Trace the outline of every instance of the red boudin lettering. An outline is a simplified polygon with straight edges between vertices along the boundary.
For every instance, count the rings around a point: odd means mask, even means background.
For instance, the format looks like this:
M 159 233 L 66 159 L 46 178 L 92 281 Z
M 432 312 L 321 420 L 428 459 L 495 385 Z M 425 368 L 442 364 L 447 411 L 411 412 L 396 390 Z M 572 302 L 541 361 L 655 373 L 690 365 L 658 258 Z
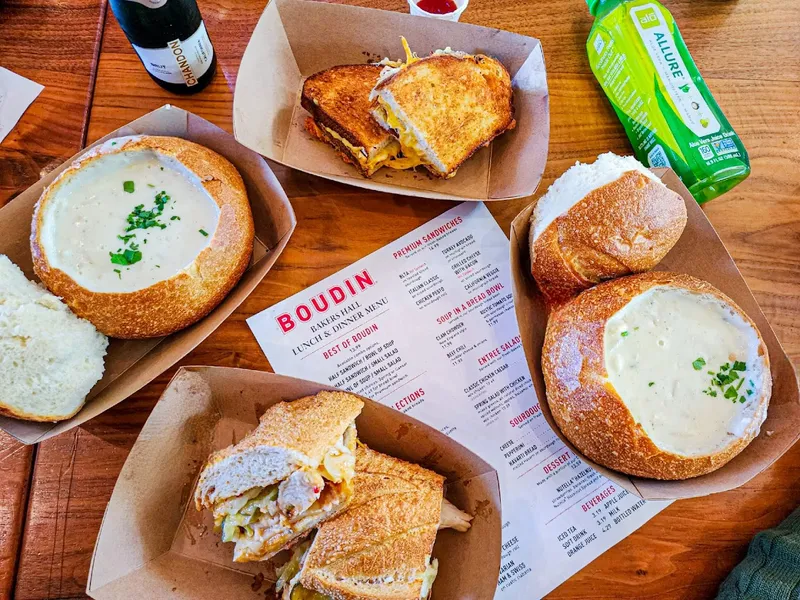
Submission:
M 311 302 L 314 308 L 320 313 L 325 312 L 328 308 L 328 302 L 326 298 L 322 293 L 317 297 L 312 297 Z
M 299 305 L 296 310 L 296 314 L 299 320 L 303 322 L 310 320 L 312 316 L 312 312 L 307 306 L 303 305 Z

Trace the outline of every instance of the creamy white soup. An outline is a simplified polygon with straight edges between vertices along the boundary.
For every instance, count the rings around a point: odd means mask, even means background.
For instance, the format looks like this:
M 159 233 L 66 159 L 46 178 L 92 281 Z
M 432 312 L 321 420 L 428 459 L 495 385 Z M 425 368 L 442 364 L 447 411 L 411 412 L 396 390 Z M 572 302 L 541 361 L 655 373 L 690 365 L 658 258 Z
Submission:
M 764 373 L 764 361 L 758 354 L 759 339 L 753 327 L 727 306 L 708 294 L 699 294 L 667 286 L 656 286 L 633 299 L 607 321 L 604 334 L 604 355 L 609 381 L 628 408 L 634 419 L 660 449 L 686 456 L 700 456 L 720 450 L 740 436 L 753 418 Z M 766 416 L 766 411 L 756 417 L 761 424 Z
M 130 292 L 146 288 L 184 270 L 211 241 L 219 220 L 219 208 L 203 187 L 199 178 L 176 160 L 153 151 L 136 151 L 107 155 L 87 165 L 64 182 L 45 207 L 40 240 L 47 258 L 52 266 L 63 271 L 84 288 L 94 292 Z

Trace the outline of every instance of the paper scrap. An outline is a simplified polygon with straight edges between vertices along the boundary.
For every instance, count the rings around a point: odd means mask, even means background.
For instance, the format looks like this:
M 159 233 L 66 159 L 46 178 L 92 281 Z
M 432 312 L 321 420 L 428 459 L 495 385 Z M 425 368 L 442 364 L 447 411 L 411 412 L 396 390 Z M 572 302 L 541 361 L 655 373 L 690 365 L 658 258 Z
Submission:
M 4 140 L 8 133 L 12 130 L 26 110 L 45 87 L 0 66 L 0 143 Z

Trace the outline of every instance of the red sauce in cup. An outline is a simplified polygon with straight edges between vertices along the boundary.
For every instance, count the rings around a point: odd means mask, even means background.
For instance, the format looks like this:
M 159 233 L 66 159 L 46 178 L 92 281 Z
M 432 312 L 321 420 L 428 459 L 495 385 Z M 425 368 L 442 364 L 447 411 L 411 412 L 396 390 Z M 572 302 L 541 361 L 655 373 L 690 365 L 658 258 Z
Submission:
M 433 14 L 445 14 L 453 12 L 458 8 L 454 0 L 420 0 L 416 3 L 418 7 L 426 12 Z

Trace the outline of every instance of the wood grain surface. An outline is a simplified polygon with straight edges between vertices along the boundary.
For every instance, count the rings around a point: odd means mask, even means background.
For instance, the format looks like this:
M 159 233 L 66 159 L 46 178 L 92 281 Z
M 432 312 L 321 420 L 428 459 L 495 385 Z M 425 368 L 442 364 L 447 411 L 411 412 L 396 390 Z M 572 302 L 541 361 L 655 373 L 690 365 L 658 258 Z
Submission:
M 793 361 L 800 359 L 800 112 L 800 61 L 796 60 L 800 33 L 800 4 L 794 0 L 717 0 L 666 0 L 713 93 L 750 152 L 753 174 L 743 184 L 707 205 L 706 211 L 732 254 Z M 778 523 L 800 503 L 800 447 L 795 448 L 749 484 L 723 494 L 677 502 L 554 591 L 548 598 L 619 598 L 696 599 L 713 598 L 722 579 L 743 555 L 753 533 Z M 174 367 L 129 399 L 89 423 L 38 446 L 16 578 L 16 597 L 21 600 L 84 597 L 89 561 L 106 503 L 125 459 L 158 396 L 173 373 Z M 246 325 L 245 319 L 365 256 L 449 208 L 449 203 L 366 192 L 272 165 L 297 211 L 298 227 L 288 247 L 266 279 L 226 322 L 179 364 L 208 364 L 263 369 L 270 368 Z M 551 96 L 551 142 L 547 169 L 539 193 L 576 160 L 591 160 L 601 152 L 631 153 L 624 131 L 590 72 L 584 47 L 591 22 L 583 0 L 473 0 L 461 20 L 539 37 L 545 52 Z M 219 60 L 218 73 L 209 88 L 193 98 L 172 96 L 150 81 L 110 12 L 105 22 L 87 132 L 89 142 L 165 103 L 179 105 L 231 131 L 232 96 L 240 58 L 263 7 L 263 0 L 199 0 Z M 39 106 L 40 100 L 31 108 L 40 119 L 27 118 L 26 137 L 13 138 L 19 164 L 48 164 L 48 158 L 72 154 L 53 131 L 75 132 L 77 108 L 52 115 L 57 106 Z M 4 162 L 0 167 L 0 191 L 10 197 L 32 182 Z M 489 204 L 489 208 L 504 229 L 530 199 Z M 404 0 L 362 0 L 353 4 L 396 10 L 408 10 Z M 92 52 L 87 52 L 85 64 L 76 54 L 74 73 L 89 77 Z M 80 7 L 88 14 L 88 0 L 66 0 L 58 6 Z M 0 6 L 0 25 L 7 21 L 8 3 Z M 25 17 L 34 32 L 42 28 L 33 17 Z M 6 515 L 0 511 L 0 530 L 9 527 Z M 3 480 L 0 491 L 18 488 Z M 0 562 L 7 559 L 0 536 Z M 48 85 L 37 72 L 29 75 Z
M 56 3 L 49 0 L 8 0 L 0 3 L 0 65 L 44 85 L 45 89 L 0 146 L 0 207 L 83 147 L 104 17 L 105 0 L 78 0 Z M 35 448 L 23 446 L 4 433 L 0 432 L 0 598 L 11 598 L 31 475 Z

